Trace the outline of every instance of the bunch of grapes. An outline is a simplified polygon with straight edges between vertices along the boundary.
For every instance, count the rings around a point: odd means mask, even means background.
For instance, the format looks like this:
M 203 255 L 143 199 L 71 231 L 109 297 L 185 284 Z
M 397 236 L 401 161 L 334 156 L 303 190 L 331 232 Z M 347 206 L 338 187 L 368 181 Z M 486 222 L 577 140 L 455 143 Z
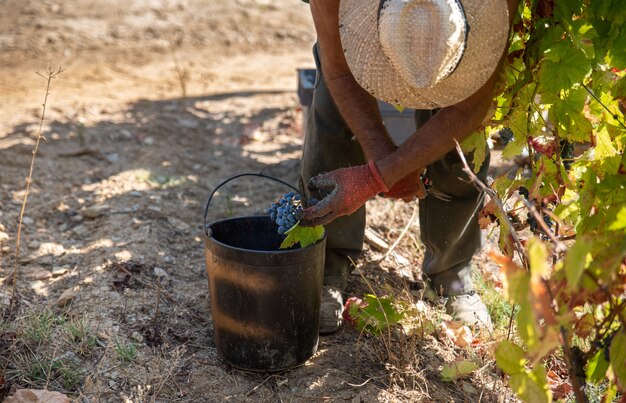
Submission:
M 507 127 L 503 127 L 503 128 L 499 130 L 499 135 L 502 146 L 506 146 L 510 142 L 515 140 L 513 131 L 509 128 Z
M 560 154 L 563 166 L 567 172 L 569 171 L 573 162 L 574 145 L 565 139 L 561 139 L 560 144 L 561 150 Z
M 549 237 L 547 235 L 539 225 L 536 219 L 532 213 L 528 213 L 527 218 L 527 222 L 529 225 L 531 231 L 536 234 L 540 236 L 542 240 L 549 240 Z M 548 228 L 552 230 L 553 224 L 552 217 L 548 214 L 544 214 L 542 218 Z
M 297 212 L 303 209 L 300 195 L 290 192 L 281 197 L 277 202 L 273 203 L 267 211 L 271 218 L 278 226 L 278 233 L 282 235 L 283 234 L 297 223 L 296 212 Z

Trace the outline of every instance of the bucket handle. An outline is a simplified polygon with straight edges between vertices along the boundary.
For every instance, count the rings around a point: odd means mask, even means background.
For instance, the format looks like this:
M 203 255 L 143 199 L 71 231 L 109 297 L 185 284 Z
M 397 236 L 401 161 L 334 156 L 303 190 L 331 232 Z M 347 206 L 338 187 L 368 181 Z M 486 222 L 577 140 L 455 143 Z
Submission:
M 209 236 L 208 229 L 207 217 L 210 204 L 216 192 L 223 186 L 229 182 L 235 179 L 246 176 L 250 176 L 259 177 L 275 181 L 284 185 L 295 191 L 298 195 L 301 192 L 293 186 L 283 180 L 266 175 L 261 172 L 259 173 L 242 173 L 225 180 L 216 187 L 210 195 L 206 204 L 204 214 L 204 231 L 207 236 Z

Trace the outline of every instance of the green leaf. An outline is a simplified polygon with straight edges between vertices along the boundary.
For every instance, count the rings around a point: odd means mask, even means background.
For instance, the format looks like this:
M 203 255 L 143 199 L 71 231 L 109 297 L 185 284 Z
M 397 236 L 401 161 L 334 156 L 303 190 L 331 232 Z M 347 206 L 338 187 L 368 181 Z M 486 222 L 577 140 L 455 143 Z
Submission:
M 525 371 L 511 376 L 510 385 L 513 390 L 523 401 L 531 403 L 547 403 L 552 401 L 551 395 L 546 386 L 539 383 L 537 381 L 532 375 L 532 373 Z
M 626 332 L 625 334 L 626 329 L 623 329 L 615 334 L 611 343 L 609 353 L 611 367 L 619 384 L 621 385 L 621 388 L 626 388 Z
M 581 85 L 565 92 L 565 96 L 561 98 L 557 98 L 552 101 L 552 106 L 549 112 L 550 119 L 559 129 L 560 136 L 571 141 L 586 142 L 591 138 L 592 130 L 592 124 L 584 114 L 585 105 L 589 96 L 587 92 Z
M 393 105 L 396 110 L 401 113 L 405 110 L 404 106 L 397 104 L 395 104 Z
M 405 316 L 404 311 L 400 311 L 395 305 L 393 300 L 389 297 L 378 297 L 372 294 L 366 294 L 363 298 L 364 306 L 360 306 L 359 309 L 350 311 L 350 316 L 356 319 L 356 328 L 360 331 L 365 331 L 374 335 L 380 335 L 381 331 L 400 322 Z
M 450 364 L 444 366 L 441 372 L 441 376 L 443 380 L 448 382 L 453 381 L 468 375 L 475 371 L 479 367 L 474 362 L 466 360 L 461 361 L 455 361 Z
M 609 229 L 609 230 L 613 231 L 617 231 L 621 230 L 626 232 L 626 206 L 622 206 L 617 215 L 614 221 L 610 224 Z
M 607 55 L 610 60 L 612 66 L 622 70 L 626 68 L 626 27 L 621 27 L 620 31 L 613 43 L 613 46 L 609 50 Z
M 596 383 L 606 379 L 606 372 L 608 368 L 609 364 L 605 357 L 604 350 L 599 350 L 588 362 L 586 370 L 586 376 L 587 380 Z
M 508 374 L 513 375 L 520 373 L 526 368 L 524 368 L 526 361 L 524 351 L 518 346 L 508 340 L 501 341 L 496 349 L 495 356 L 498 367 Z
M 620 159 L 612 158 L 617 155 L 617 151 L 614 146 L 611 140 L 607 127 L 603 126 L 600 130 L 596 131 L 596 143 L 594 155 L 594 160 L 607 163 L 609 165 L 602 170 L 609 174 L 615 174 L 619 168 Z
M 472 155 L 472 162 L 474 166 L 473 168 L 474 172 L 478 172 L 480 169 L 485 159 L 486 153 L 486 140 L 484 131 L 476 131 L 466 138 L 465 138 L 461 144 L 461 147 L 465 155 Z
M 546 261 L 547 257 L 547 251 L 544 243 L 537 237 L 529 238 L 528 245 L 528 251 L 531 274 L 532 278 L 541 277 L 546 277 L 549 273 L 549 268 Z
M 585 239 L 578 239 L 572 247 L 568 251 L 566 256 L 564 269 L 569 286 L 575 288 L 577 285 L 584 270 L 589 264 L 591 248 L 591 244 Z
M 559 45 L 554 46 L 550 51 L 550 60 L 545 60 L 542 64 L 539 81 L 545 92 L 552 93 L 557 93 L 562 90 L 569 89 L 575 84 L 582 82 L 591 71 L 591 65 L 584 52 L 572 45 L 571 41 L 562 40 Z
M 305 248 L 319 241 L 323 237 L 325 232 L 323 226 L 308 227 L 300 226 L 299 222 L 286 232 L 287 236 L 280 245 L 280 249 L 286 249 L 291 247 L 298 243 L 300 243 L 301 248 Z

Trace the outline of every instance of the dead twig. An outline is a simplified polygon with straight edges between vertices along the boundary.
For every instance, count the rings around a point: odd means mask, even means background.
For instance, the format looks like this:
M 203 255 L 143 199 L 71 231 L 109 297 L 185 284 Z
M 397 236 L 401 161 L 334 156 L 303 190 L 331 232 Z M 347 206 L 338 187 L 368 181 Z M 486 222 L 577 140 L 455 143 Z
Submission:
M 504 207 L 502 202 L 496 192 L 479 179 L 468 164 L 458 141 L 454 140 L 456 145 L 456 149 L 463 164 L 463 170 L 469 177 L 472 183 L 491 197 L 498 209 L 500 210 L 502 217 L 506 222 L 506 226 L 514 242 L 515 249 L 519 255 L 525 267 L 528 267 L 527 259 L 521 242 L 509 218 L 506 210 Z
M 407 233 L 410 228 L 413 224 L 418 215 L 419 209 L 418 204 L 416 203 L 413 210 L 411 217 L 403 230 L 395 241 L 389 248 L 381 258 L 376 261 L 377 264 L 385 260 L 394 250 L 396 248 Z
M 50 91 L 51 81 L 64 71 L 60 66 L 56 69 L 50 65 L 46 65 L 44 73 L 39 72 L 35 73 L 46 80 L 46 88 L 44 100 L 42 107 L 42 112 L 39 121 L 39 125 L 36 142 L 33 151 L 28 175 L 26 179 L 26 186 L 24 195 L 19 216 L 18 227 L 16 237 L 15 256 L 14 269 L 11 276 L 12 280 L 12 292 L 9 309 L 9 316 L 13 312 L 16 296 L 17 275 L 19 264 L 19 251 L 23 221 L 34 170 L 34 165 L 36 157 L 41 141 L 46 139 L 42 134 L 48 98 Z

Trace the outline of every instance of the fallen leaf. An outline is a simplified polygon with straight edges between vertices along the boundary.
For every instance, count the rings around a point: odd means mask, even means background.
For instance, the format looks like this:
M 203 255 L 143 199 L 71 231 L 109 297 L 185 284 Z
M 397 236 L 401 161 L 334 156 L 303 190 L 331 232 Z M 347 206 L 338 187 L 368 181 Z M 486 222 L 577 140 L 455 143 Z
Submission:
M 44 390 L 22 389 L 18 389 L 14 395 L 6 398 L 3 403 L 70 403 L 70 399 L 65 395 L 61 393 L 52 391 Z
M 442 331 L 445 336 L 455 344 L 460 347 L 465 347 L 472 344 L 474 338 L 470 329 L 470 328 L 459 321 L 444 321 L 441 325 Z
M 444 366 L 441 372 L 441 376 L 444 381 L 454 381 L 458 379 L 468 375 L 475 371 L 478 367 L 474 362 L 466 360 L 459 361 L 455 361 L 448 365 Z

